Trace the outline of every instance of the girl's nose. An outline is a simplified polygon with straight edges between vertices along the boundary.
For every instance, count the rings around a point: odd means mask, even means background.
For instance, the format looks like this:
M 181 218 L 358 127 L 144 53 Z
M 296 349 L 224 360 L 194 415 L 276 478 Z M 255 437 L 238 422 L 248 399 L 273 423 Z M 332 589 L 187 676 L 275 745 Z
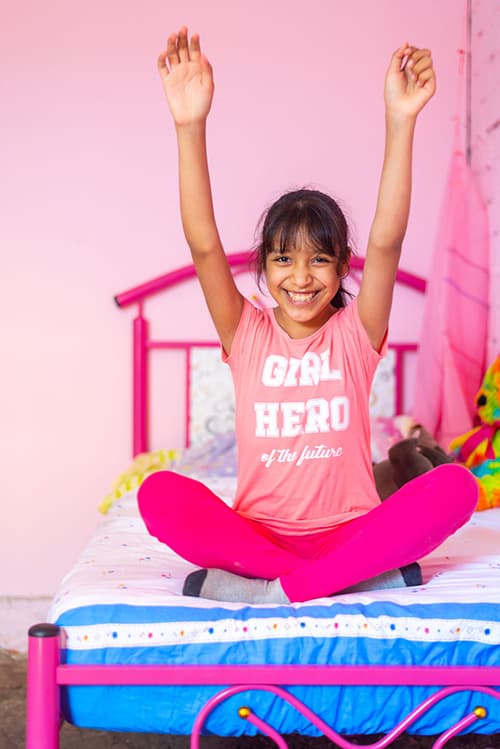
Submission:
M 297 264 L 293 270 L 293 276 L 295 283 L 299 286 L 306 286 L 311 280 L 311 276 L 309 267 L 305 264 Z

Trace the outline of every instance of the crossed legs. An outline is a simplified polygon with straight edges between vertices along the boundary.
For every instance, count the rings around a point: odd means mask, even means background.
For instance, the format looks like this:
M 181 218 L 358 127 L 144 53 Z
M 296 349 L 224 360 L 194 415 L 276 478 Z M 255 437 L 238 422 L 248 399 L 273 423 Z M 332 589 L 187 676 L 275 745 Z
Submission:
M 221 569 L 244 577 L 271 580 L 279 579 L 282 589 L 290 601 L 302 601 L 330 595 L 391 570 L 403 567 L 423 557 L 439 545 L 469 519 L 477 504 L 477 482 L 468 470 L 455 464 L 445 464 L 409 482 L 371 511 L 327 532 L 303 537 L 289 537 L 275 534 L 259 524 L 241 517 L 226 505 L 203 484 L 190 478 L 166 471 L 156 473 L 147 478 L 140 488 L 138 498 L 140 511 L 150 533 L 168 545 L 182 557 L 200 567 Z

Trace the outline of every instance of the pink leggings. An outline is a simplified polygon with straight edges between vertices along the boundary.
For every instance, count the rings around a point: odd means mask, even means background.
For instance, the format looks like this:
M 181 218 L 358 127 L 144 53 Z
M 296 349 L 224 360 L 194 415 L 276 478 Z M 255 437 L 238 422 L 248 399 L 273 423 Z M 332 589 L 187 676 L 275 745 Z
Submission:
M 468 470 L 455 464 L 444 464 L 409 482 L 371 511 L 328 531 L 299 537 L 279 535 L 258 523 L 242 517 L 231 509 L 203 484 L 188 477 L 168 471 L 157 472 L 148 477 L 139 489 L 138 500 L 140 512 L 150 533 L 193 564 L 205 568 L 219 568 L 248 577 L 274 579 L 279 577 L 283 588 L 290 601 L 303 601 L 326 596 L 390 570 L 402 567 L 419 559 L 432 551 L 469 519 L 477 504 L 478 489 L 476 480 Z

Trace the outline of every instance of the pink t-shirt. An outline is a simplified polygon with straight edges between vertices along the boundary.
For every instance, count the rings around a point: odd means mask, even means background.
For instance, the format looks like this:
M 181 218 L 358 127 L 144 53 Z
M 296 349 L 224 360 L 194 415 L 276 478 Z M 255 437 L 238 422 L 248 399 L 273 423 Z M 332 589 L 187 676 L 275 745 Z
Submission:
M 235 389 L 238 456 L 238 483 L 234 509 L 243 516 L 253 519 L 282 534 L 301 535 L 322 531 L 367 512 L 380 502 L 373 480 L 370 449 L 369 393 L 375 369 L 381 357 L 373 348 L 359 318 L 356 300 L 337 312 L 318 330 L 307 338 L 293 339 L 277 324 L 273 311 L 257 309 L 246 300 L 229 356 L 222 355 L 231 368 Z

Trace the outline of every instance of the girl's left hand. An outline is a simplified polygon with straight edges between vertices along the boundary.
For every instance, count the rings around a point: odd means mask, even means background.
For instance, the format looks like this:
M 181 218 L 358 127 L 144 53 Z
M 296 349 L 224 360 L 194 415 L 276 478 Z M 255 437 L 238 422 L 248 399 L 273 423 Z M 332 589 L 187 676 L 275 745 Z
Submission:
M 393 54 L 386 74 L 384 95 L 386 108 L 388 112 L 410 116 L 416 116 L 434 94 L 436 89 L 436 79 L 430 50 L 417 48 L 408 44 L 404 44 Z

